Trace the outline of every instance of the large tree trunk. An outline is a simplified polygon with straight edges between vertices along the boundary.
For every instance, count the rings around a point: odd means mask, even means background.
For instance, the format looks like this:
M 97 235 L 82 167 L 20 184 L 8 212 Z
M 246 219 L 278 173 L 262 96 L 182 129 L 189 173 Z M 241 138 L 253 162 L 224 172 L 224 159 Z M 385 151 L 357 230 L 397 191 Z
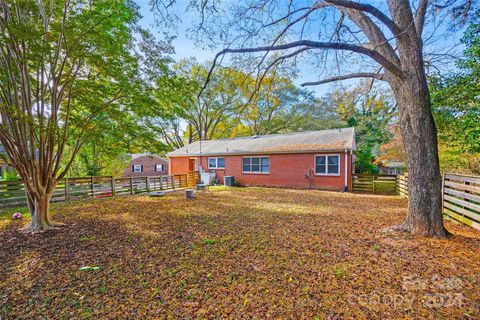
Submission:
M 23 232 L 29 233 L 33 233 L 45 231 L 51 229 L 53 229 L 61 224 L 53 221 L 50 216 L 50 201 L 53 193 L 47 193 L 36 195 L 27 192 L 27 200 L 30 211 L 31 217 L 31 221 L 29 225 L 22 229 Z
M 438 151 L 437 132 L 431 110 L 428 86 L 423 69 L 410 73 L 408 79 L 392 86 L 399 107 L 400 125 L 409 169 L 408 178 L 408 215 L 402 224 L 393 228 L 404 230 L 416 235 L 425 236 L 432 236 L 438 238 L 446 238 L 449 234 L 444 227 L 442 212 L 441 177 L 439 165 Z
M 418 28 L 409 1 L 388 0 L 389 10 L 394 21 L 401 31 L 396 37 L 402 73 L 401 77 L 391 77 L 389 82 L 394 92 L 399 109 L 400 126 L 408 164 L 409 173 L 408 188 L 409 209 L 405 221 L 396 229 L 401 229 L 416 235 L 444 238 L 450 234 L 444 229 L 442 208 L 441 177 L 439 165 L 437 132 L 431 109 L 429 91 L 422 51 L 423 43 L 421 33 L 422 28 Z

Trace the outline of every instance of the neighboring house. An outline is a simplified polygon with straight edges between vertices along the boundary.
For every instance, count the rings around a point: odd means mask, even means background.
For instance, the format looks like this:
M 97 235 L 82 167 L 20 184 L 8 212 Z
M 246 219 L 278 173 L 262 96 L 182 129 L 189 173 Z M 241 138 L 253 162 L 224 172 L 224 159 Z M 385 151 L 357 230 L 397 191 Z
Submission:
M 377 165 L 381 173 L 386 174 L 393 174 L 391 175 L 403 174 L 406 170 L 406 166 L 405 162 L 398 160 L 383 160 Z
M 13 170 L 7 164 L 3 157 L 6 155 L 6 152 L 2 144 L 0 144 L 0 181 L 3 177 L 3 174 L 8 170 Z
M 156 155 L 142 154 L 134 154 L 131 161 L 129 162 L 122 175 L 124 177 L 149 176 L 168 175 L 168 161 Z
M 351 190 L 353 161 L 352 153 L 355 149 L 355 136 L 353 127 L 327 130 L 298 132 L 283 134 L 265 135 L 227 139 L 197 141 L 167 154 L 169 158 L 169 174 L 175 174 L 202 169 L 215 172 L 218 179 L 222 182 L 225 175 L 232 176 L 243 185 L 290 187 L 326 189 L 342 191 Z

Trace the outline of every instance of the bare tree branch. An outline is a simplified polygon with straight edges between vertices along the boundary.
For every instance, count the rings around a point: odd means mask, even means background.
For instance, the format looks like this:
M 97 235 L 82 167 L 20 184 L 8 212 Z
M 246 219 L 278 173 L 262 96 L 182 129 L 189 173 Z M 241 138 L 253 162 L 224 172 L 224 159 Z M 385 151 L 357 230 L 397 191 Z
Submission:
M 298 47 L 309 47 L 312 49 L 329 49 L 349 51 L 369 56 L 384 67 L 387 70 L 399 77 L 403 77 L 403 74 L 400 68 L 376 51 L 365 47 L 346 43 L 328 42 L 320 42 L 308 40 L 300 40 L 289 43 L 280 45 L 232 49 L 228 48 L 223 50 L 216 54 L 206 80 L 199 93 L 198 96 L 200 96 L 208 84 L 213 71 L 217 64 L 218 59 L 228 53 L 249 53 L 271 51 L 276 51 L 285 50 Z
M 354 73 L 346 75 L 338 76 L 337 76 L 318 81 L 312 82 L 306 82 L 301 84 L 302 87 L 319 85 L 332 82 L 349 79 L 358 78 L 373 78 L 379 80 L 384 80 L 384 74 L 374 73 Z
M 388 17 L 382 12 L 373 6 L 368 4 L 359 3 L 354 1 L 342 0 L 323 0 L 326 2 L 339 6 L 353 9 L 369 13 L 378 19 L 386 26 L 391 30 L 394 35 L 398 35 L 401 31 L 397 25 Z

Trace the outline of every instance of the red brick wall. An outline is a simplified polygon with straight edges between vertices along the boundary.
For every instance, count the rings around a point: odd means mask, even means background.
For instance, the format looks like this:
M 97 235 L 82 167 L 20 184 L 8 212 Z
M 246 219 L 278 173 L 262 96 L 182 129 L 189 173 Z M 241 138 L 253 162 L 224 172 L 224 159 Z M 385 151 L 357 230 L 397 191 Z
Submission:
M 243 185 L 270 186 L 287 187 L 308 188 L 308 180 L 304 177 L 308 169 L 314 169 L 314 157 L 316 153 L 310 154 L 279 154 L 263 155 L 270 157 L 270 173 L 266 174 L 242 173 L 242 156 L 224 156 L 225 160 L 225 169 L 218 169 L 216 170 L 208 169 L 208 157 L 202 157 L 202 164 L 204 169 L 210 171 L 215 171 L 217 176 L 223 184 L 224 175 L 232 175 Z M 330 176 L 314 175 L 312 181 L 312 188 L 343 191 L 345 184 L 345 152 L 338 152 L 334 153 L 321 153 L 324 154 L 340 154 L 340 176 Z M 170 159 L 172 173 L 185 173 L 188 169 L 188 157 L 175 157 Z M 350 151 L 348 154 L 348 189 L 351 190 L 352 176 L 352 157 Z
M 125 177 L 145 176 L 149 176 L 168 175 L 168 161 L 158 157 L 154 156 L 141 156 L 137 158 L 129 162 L 129 163 L 124 170 L 122 176 Z M 143 172 L 133 172 L 133 165 L 143 165 Z M 155 164 L 164 164 L 164 170 L 160 172 L 155 171 Z
M 173 158 L 169 158 L 169 174 L 173 175 L 174 174 L 180 174 L 187 173 L 189 170 L 189 161 L 190 157 L 177 157 Z

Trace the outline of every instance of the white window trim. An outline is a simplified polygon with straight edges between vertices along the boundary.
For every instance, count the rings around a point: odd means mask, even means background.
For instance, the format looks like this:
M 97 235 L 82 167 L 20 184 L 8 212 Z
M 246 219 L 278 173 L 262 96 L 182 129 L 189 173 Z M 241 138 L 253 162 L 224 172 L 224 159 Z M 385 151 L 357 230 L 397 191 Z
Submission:
M 207 161 L 208 161 L 208 168 L 211 169 L 217 170 L 217 169 L 221 170 L 225 169 L 225 158 L 223 157 L 209 157 Z M 218 167 L 218 160 L 219 158 L 223 158 L 224 160 L 224 166 L 222 167 Z M 215 161 L 216 167 L 211 167 L 210 164 L 210 159 L 215 159 Z
M 270 157 L 268 156 L 244 156 L 242 157 L 241 166 L 242 170 L 242 174 L 270 174 Z M 243 168 L 243 159 L 245 158 L 268 158 L 269 162 L 269 171 L 267 172 L 262 172 L 248 171 L 244 171 Z M 260 169 L 261 167 L 261 159 L 259 163 Z
M 155 164 L 155 171 L 158 172 L 163 172 L 164 170 L 164 164 Z M 161 166 L 160 169 L 161 170 L 156 170 L 158 169 L 157 166 Z
M 135 173 L 139 173 L 143 172 L 142 167 L 142 165 L 138 165 L 134 164 L 133 167 L 133 172 Z M 137 169 L 137 168 L 139 168 L 138 172 Z
M 341 174 L 341 159 L 340 154 L 315 154 L 314 157 L 314 175 L 319 176 L 340 176 Z M 338 173 L 328 173 L 328 157 L 330 156 L 337 156 L 338 158 Z M 326 158 L 326 173 L 317 173 L 316 170 L 316 158 L 319 156 L 325 156 Z

